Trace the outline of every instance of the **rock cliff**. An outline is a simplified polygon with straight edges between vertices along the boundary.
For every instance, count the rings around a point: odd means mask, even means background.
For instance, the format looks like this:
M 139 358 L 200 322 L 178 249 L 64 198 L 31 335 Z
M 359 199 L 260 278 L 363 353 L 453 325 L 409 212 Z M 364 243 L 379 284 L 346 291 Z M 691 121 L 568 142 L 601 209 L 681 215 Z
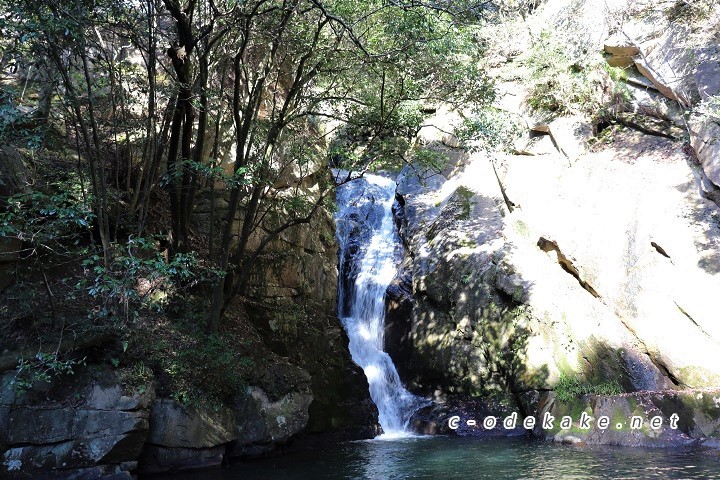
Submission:
M 609 77 L 587 85 L 612 113 L 612 123 L 623 125 L 601 135 L 603 119 L 557 109 L 549 118 L 526 107 L 531 93 L 517 77 L 518 66 L 503 56 L 496 74 L 499 89 L 495 107 L 522 118 L 528 131 L 506 153 L 465 144 L 444 133 L 461 124 L 461 118 L 442 111 L 421 134 L 421 142 L 448 158 L 443 170 L 405 167 L 398 180 L 397 219 L 407 250 L 403 271 L 389 291 L 388 350 L 397 361 L 401 375 L 417 391 L 433 396 L 441 402 L 483 397 L 498 414 L 516 410 L 526 415 L 587 411 L 595 416 L 628 417 L 642 405 L 655 408 L 667 423 L 673 407 L 685 422 L 677 435 L 667 430 L 657 442 L 654 431 L 630 434 L 626 423 L 617 435 L 594 432 L 582 435 L 536 428 L 535 434 L 561 440 L 568 436 L 590 443 L 647 445 L 715 442 L 718 412 L 694 404 L 708 399 L 711 405 L 720 398 L 712 388 L 720 385 L 720 333 L 712 297 L 720 286 L 720 215 L 716 198 L 717 118 L 697 107 L 716 100 L 718 53 L 712 45 L 712 25 L 718 25 L 718 11 L 707 12 L 707 28 L 695 25 L 692 35 L 681 33 L 690 27 L 656 5 L 615 2 L 605 9 L 593 2 L 549 2 L 527 19 L 528 46 L 546 37 L 531 35 L 540 25 L 584 33 L 574 46 L 581 52 L 604 50 L 624 59 L 629 72 L 616 82 L 627 86 L 621 100 L 607 96 Z M 692 112 L 699 119 L 688 129 L 681 119 Z M 505 50 L 524 44 L 522 40 L 498 47 Z M 662 131 L 647 125 L 662 118 Z M 567 395 L 568 378 L 577 388 Z

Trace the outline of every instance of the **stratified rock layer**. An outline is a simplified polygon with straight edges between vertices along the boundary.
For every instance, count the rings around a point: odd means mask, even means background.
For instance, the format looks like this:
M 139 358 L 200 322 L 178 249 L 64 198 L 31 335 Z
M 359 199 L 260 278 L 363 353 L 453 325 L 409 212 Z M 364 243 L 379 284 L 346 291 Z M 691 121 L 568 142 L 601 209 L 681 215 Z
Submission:
M 42 392 L 33 392 L 20 395 L 12 387 L 13 374 L 5 374 L 0 379 L 0 444 L 3 448 L 3 478 L 31 478 L 39 473 L 75 472 L 94 479 L 135 469 L 138 457 L 149 432 L 150 406 L 156 396 L 152 387 L 135 392 L 127 391 L 111 378 L 98 379 L 89 374 L 64 384 L 45 385 Z

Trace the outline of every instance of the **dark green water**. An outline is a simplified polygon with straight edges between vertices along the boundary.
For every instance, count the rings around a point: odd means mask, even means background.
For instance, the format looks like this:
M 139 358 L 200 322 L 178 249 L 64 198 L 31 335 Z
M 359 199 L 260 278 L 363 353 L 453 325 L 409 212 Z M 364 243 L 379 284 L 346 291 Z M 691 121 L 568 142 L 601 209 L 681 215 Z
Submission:
M 521 438 L 509 439 L 479 439 L 452 437 L 423 437 L 384 441 L 375 440 L 345 443 L 310 452 L 294 453 L 272 458 L 242 463 L 218 470 L 156 478 L 184 480 L 215 480 L 366 479 L 427 479 L 440 480 L 463 479 L 551 479 L 555 480 L 620 479 L 720 479 L 720 453 L 716 451 L 623 448 L 617 447 L 572 447 Z

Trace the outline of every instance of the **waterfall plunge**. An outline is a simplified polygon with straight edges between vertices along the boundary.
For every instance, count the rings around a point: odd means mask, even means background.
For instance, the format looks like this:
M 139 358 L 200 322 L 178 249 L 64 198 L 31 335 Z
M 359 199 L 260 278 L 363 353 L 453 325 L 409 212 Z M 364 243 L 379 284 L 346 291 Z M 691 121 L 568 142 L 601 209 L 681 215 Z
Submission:
M 338 301 L 339 315 L 350 339 L 349 347 L 353 360 L 363 368 L 369 384 L 371 397 L 379 412 L 379 420 L 384 432 L 384 437 L 401 436 L 408 433 L 406 429 L 410 415 L 426 402 L 411 394 L 402 386 L 399 376 L 389 355 L 383 351 L 385 306 L 385 291 L 395 276 L 402 254 L 401 244 L 393 222 L 392 209 L 394 198 L 395 184 L 393 180 L 377 175 L 366 175 L 340 187 L 337 196 L 338 212 L 336 216 L 338 242 L 340 246 L 339 276 L 340 280 Z

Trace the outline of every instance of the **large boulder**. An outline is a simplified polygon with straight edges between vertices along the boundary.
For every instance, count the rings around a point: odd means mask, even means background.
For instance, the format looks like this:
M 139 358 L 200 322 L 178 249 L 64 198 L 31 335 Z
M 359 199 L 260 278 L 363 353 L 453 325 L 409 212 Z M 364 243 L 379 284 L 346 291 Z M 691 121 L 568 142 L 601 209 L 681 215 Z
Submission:
M 259 387 L 250 387 L 245 395 L 239 397 L 235 406 L 237 414 L 237 439 L 228 448 L 228 458 L 233 459 L 256 456 L 269 452 L 277 445 L 286 443 L 291 438 L 305 429 L 309 420 L 309 408 L 314 399 L 309 393 L 295 392 L 288 393 L 278 398 L 273 398 Z
M 224 458 L 226 444 L 237 439 L 235 411 L 227 407 L 214 408 L 209 405 L 190 407 L 169 399 L 157 399 L 151 410 L 149 435 L 140 460 L 140 471 L 148 473 L 183 470 L 219 466 Z
M 246 395 L 238 401 L 239 420 L 237 425 L 238 433 L 238 442 L 242 444 L 273 442 L 283 443 L 306 426 L 309 419 L 308 409 L 313 399 L 309 393 L 293 392 L 289 393 L 276 400 L 272 400 L 261 388 L 251 387 Z
M 14 373 L 7 373 L 0 378 L 0 447 L 3 451 L 3 478 L 22 478 L 39 473 L 66 475 L 74 471 L 100 472 L 104 475 L 134 469 L 136 460 L 148 435 L 150 407 L 155 395 L 152 384 L 136 391 L 129 391 L 113 378 L 96 378 L 90 373 L 84 372 L 72 381 L 57 381 L 45 386 L 41 392 L 16 393 L 13 386 Z
M 154 444 L 178 448 L 207 448 L 230 442 L 236 438 L 236 434 L 234 430 L 235 414 L 232 409 L 225 407 L 213 408 L 207 405 L 191 408 L 169 399 L 158 399 L 152 406 L 150 421 L 151 428 L 147 441 Z
M 268 452 L 288 442 L 307 427 L 309 419 L 309 406 L 314 400 L 311 389 L 311 377 L 307 372 L 284 359 L 275 356 L 270 352 L 263 352 L 266 356 L 264 364 L 254 367 L 252 383 L 224 405 L 210 402 L 188 405 L 169 399 L 159 399 L 153 404 L 148 438 L 139 461 L 139 470 L 143 473 L 173 472 L 218 466 L 224 462 Z

